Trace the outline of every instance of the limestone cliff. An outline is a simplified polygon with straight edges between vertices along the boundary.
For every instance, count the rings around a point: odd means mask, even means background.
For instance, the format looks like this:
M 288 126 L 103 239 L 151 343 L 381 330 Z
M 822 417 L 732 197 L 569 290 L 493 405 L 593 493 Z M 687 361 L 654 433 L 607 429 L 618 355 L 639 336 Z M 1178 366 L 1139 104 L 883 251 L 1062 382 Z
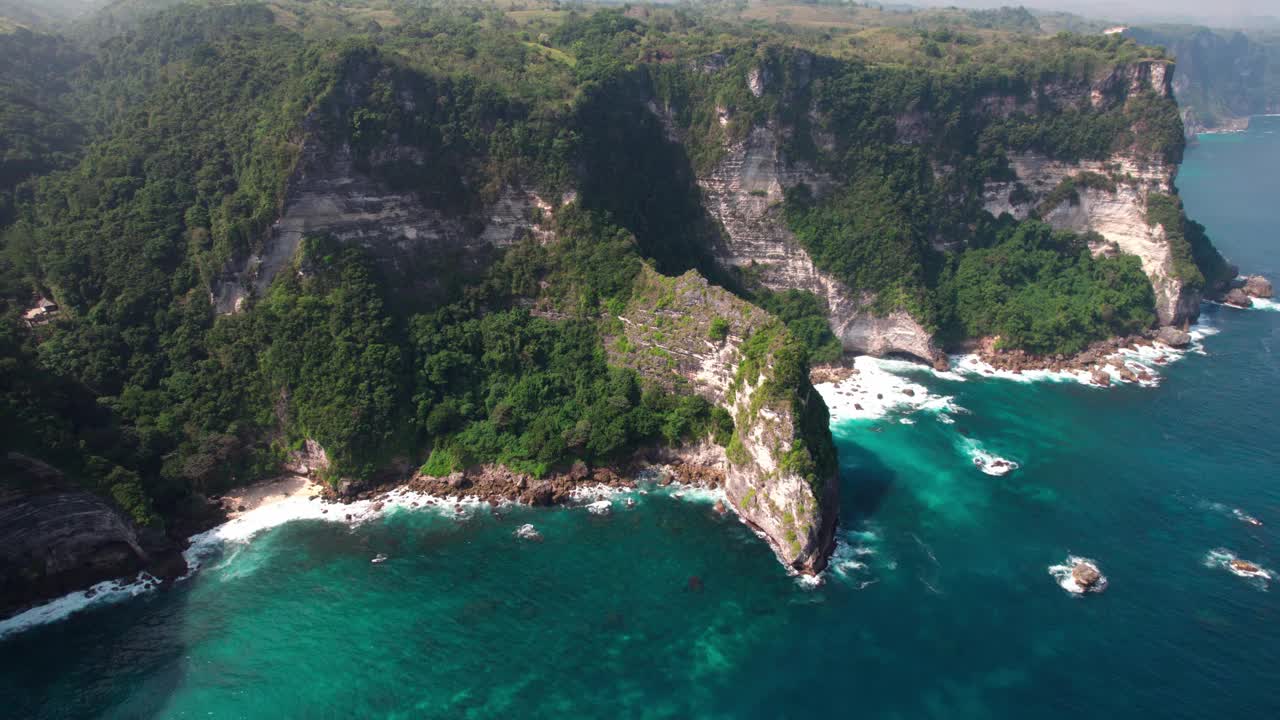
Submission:
M 1144 151 L 1138 147 L 1145 128 L 1132 128 L 1137 139 L 1134 147 L 1118 150 L 1104 160 L 1061 161 L 1031 152 L 1011 154 L 1008 159 L 1013 178 L 987 182 L 983 188 L 983 208 L 995 216 L 1006 212 L 1021 220 L 1035 213 L 1056 228 L 1098 234 L 1104 239 L 1091 245 L 1094 254 L 1118 252 L 1137 256 L 1154 289 L 1158 319 L 1162 325 L 1178 325 L 1196 319 L 1201 295 L 1178 276 L 1175 266 L 1175 251 L 1162 226 L 1148 219 L 1148 202 L 1153 194 L 1174 195 L 1177 165 L 1165 153 Z M 1145 61 L 1117 67 L 1091 85 L 1060 88 L 1058 102 L 1064 108 L 1100 107 L 1122 103 L 1130 96 L 1148 91 L 1162 98 L 1172 97 L 1173 64 L 1161 61 Z M 1007 103 L 994 103 L 999 115 L 1020 109 Z
M 819 198 L 840 184 L 838 180 L 815 168 L 815 163 L 786 156 L 785 147 L 808 147 L 823 167 L 833 167 L 833 152 L 855 140 L 834 136 L 826 118 L 808 97 L 806 88 L 819 73 L 811 58 L 795 57 L 785 82 L 765 65 L 748 70 L 742 79 L 753 97 L 776 95 L 780 103 L 805 103 L 806 111 L 791 110 L 789 125 L 773 117 L 724 142 L 715 164 L 698 176 L 707 209 L 724 226 L 724 237 L 716 255 L 724 265 L 742 269 L 770 290 L 800 289 L 812 292 L 827 303 L 832 327 L 847 351 L 876 354 L 903 353 L 929 360 L 939 353 L 928 331 L 904 310 L 881 315 L 872 311 L 875 295 L 855 292 L 818 267 L 788 229 L 781 210 L 785 190 L 804 183 Z M 1133 137 L 1131 147 L 1119 147 L 1105 160 L 1062 161 L 1029 151 L 1010 155 L 1008 175 L 974 188 L 952 185 L 947 200 L 963 204 L 966 193 L 975 198 L 970 215 L 985 209 L 995 215 L 1007 212 L 1022 220 L 1036 212 L 1056 228 L 1099 233 L 1105 240 L 1094 244 L 1094 252 L 1121 252 L 1138 256 L 1154 287 L 1161 324 L 1180 324 L 1196 316 L 1200 296 L 1180 278 L 1165 229 L 1147 217 L 1147 200 L 1152 193 L 1174 194 L 1177 148 L 1153 147 L 1149 131 L 1140 118 L 1126 131 Z M 1173 64 L 1162 60 L 1144 60 L 1115 66 L 1102 73 L 1045 80 L 1015 93 L 977 95 L 965 110 L 976 127 L 1012 118 L 1064 112 L 1128 112 L 1128 102 L 1172 97 Z M 907 109 L 894 119 L 895 143 L 937 149 L 939 119 L 920 109 Z M 965 246 L 958 238 L 940 234 L 931 239 L 935 249 L 949 253 Z M 734 110 L 717 107 L 716 116 L 726 138 L 733 137 Z M 934 159 L 934 174 L 944 183 L 951 169 L 942 157 Z M 1104 184 L 1077 183 L 1073 191 L 1065 186 L 1084 174 L 1107 178 Z
M 291 264 L 305 235 L 328 235 L 345 244 L 361 246 L 377 259 L 391 282 L 409 297 L 440 298 L 453 284 L 479 273 L 491 263 L 495 250 L 509 245 L 531 232 L 540 233 L 534 218 L 546 218 L 552 207 L 533 192 L 508 183 L 500 184 L 475 169 L 483 157 L 456 158 L 459 149 L 442 147 L 438 141 L 423 138 L 422 126 L 431 124 L 430 106 L 444 101 L 445 92 L 430 79 L 356 53 L 345 63 L 341 79 L 304 121 L 298 157 L 287 181 L 277 220 L 249 251 L 231 259 L 212 286 L 213 300 L 218 313 L 234 312 L 249 295 L 262 295 L 279 272 Z M 364 128 L 359 111 L 375 104 L 384 114 L 401 120 Z M 377 94 L 377 87 L 395 88 L 385 96 Z
M 535 212 L 551 210 L 535 193 L 507 186 L 477 213 L 462 215 L 446 212 L 428 198 L 413 191 L 392 189 L 387 183 L 358 168 L 350 143 L 332 145 L 320 136 L 308 139 L 289 182 L 281 214 L 258 251 L 232 262 L 214 287 L 214 302 L 219 313 L 234 312 L 249 294 L 262 295 L 278 273 L 291 263 L 305 235 L 329 235 L 344 243 L 365 247 L 406 290 L 419 295 L 440 295 L 445 283 L 461 274 L 478 272 L 488 265 L 494 249 L 507 246 L 535 227 Z M 392 143 L 381 152 L 386 162 L 404 162 L 430 172 L 424 157 L 413 147 Z
M 1060 162 L 1033 153 L 1010 156 L 1010 165 L 1017 178 L 1013 181 L 987 183 L 984 189 L 984 208 L 996 216 L 1006 212 L 1021 220 L 1035 211 L 1056 228 L 1081 232 L 1094 231 L 1106 240 L 1091 246 L 1095 254 L 1118 251 L 1139 257 L 1144 271 L 1152 281 L 1158 317 L 1162 325 L 1175 325 L 1194 319 L 1198 312 L 1199 294 L 1184 287 L 1185 283 L 1175 276 L 1173 249 L 1162 226 L 1148 221 L 1147 212 L 1148 199 L 1153 193 L 1168 194 L 1175 192 L 1173 184 L 1177 166 L 1157 161 L 1144 161 L 1127 154 L 1117 154 L 1105 161 Z M 1068 185 L 1075 186 L 1064 197 L 1054 200 L 1054 193 Z M 1079 180 L 1083 177 L 1106 178 L 1092 186 Z
M 831 327 L 847 352 L 880 355 L 902 353 L 929 361 L 940 354 L 929 333 L 904 310 L 881 316 L 871 310 L 874 295 L 854 292 L 838 280 L 818 269 L 787 227 L 780 210 L 784 191 L 802 183 L 820 192 L 834 182 L 802 162 L 788 162 L 778 143 L 780 129 L 772 125 L 753 128 L 744 141 L 728 144 L 720 161 L 709 171 L 698 175 L 707 209 L 724 227 L 723 243 L 715 250 L 718 260 L 728 266 L 750 271 L 767 289 L 778 291 L 797 289 L 812 292 L 827 303 Z M 758 73 L 754 78 L 757 85 L 762 81 Z
M 809 383 L 802 353 L 781 324 L 762 310 L 709 283 L 692 271 L 678 278 L 665 277 L 646 267 L 641 274 L 614 336 L 607 341 L 612 363 L 634 368 L 644 376 L 677 391 L 694 392 L 732 413 L 736 430 L 726 448 L 710 445 L 699 446 L 705 455 L 709 448 L 725 471 L 725 489 L 731 505 L 742 519 L 765 535 L 781 561 L 800 572 L 815 573 L 824 569 L 833 546 L 838 510 L 838 476 L 826 405 Z

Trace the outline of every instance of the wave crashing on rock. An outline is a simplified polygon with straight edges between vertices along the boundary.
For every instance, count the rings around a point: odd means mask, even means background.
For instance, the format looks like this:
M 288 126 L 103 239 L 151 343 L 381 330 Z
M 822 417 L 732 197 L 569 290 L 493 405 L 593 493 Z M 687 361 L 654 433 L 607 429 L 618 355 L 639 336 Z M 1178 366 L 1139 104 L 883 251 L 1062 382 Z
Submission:
M 1088 592 L 1101 592 L 1105 590 L 1108 584 L 1106 576 L 1101 573 L 1095 561 L 1088 558 L 1073 556 L 1069 556 L 1063 564 L 1049 566 L 1048 571 L 1057 581 L 1060 587 L 1072 594 L 1081 595 Z

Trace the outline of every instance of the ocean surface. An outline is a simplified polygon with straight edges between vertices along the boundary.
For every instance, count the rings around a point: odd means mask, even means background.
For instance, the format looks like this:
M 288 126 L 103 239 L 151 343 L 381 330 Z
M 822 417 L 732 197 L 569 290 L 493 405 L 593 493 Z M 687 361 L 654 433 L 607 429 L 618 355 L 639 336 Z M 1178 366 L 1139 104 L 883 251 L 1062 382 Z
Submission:
M 894 362 L 867 365 L 862 388 L 898 400 L 905 382 L 921 390 L 904 404 L 835 421 L 844 486 L 840 548 L 832 570 L 817 587 L 786 574 L 763 543 L 736 520 L 715 517 L 709 495 L 668 490 L 614 498 L 607 516 L 584 509 L 437 512 L 395 508 L 356 526 L 307 518 L 262 531 L 252 541 L 210 546 L 201 571 L 172 590 L 94 604 L 64 620 L 10 632 L 0 643 L 0 716 L 18 718 L 793 718 L 812 716 L 875 718 L 1280 718 L 1280 583 L 1234 575 L 1224 563 L 1236 556 L 1280 574 L 1280 312 L 1205 306 L 1196 351 L 1159 367 L 1159 386 L 1099 389 L 1078 383 L 944 375 Z M 1178 181 L 1190 215 L 1205 224 L 1222 251 L 1245 270 L 1280 279 L 1280 118 L 1259 118 L 1248 133 L 1205 137 L 1189 151 Z M 1073 556 L 1092 559 L 1109 580 L 1103 593 L 1070 593 L 1050 571 Z M 1007 458 L 1020 466 L 1004 477 L 983 473 L 972 458 Z M 541 543 L 516 536 L 525 523 L 536 526 Z

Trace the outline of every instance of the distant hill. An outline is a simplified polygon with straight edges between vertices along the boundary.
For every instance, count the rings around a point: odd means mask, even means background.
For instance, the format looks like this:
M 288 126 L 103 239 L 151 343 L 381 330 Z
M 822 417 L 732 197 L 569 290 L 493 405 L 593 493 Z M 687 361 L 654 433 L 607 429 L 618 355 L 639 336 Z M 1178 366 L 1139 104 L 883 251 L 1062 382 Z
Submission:
M 48 29 L 54 26 L 86 15 L 107 4 L 107 0 L 0 0 L 0 29 L 5 25 L 4 21 L 8 20 L 9 24 L 32 29 Z
M 1182 111 L 1187 134 L 1242 127 L 1250 115 L 1280 112 L 1280 31 L 1254 30 L 1244 32 L 1185 25 L 1130 27 L 1125 34 L 1144 44 L 1164 46 L 1176 59 L 1177 65 L 1174 81 L 1174 89 Z

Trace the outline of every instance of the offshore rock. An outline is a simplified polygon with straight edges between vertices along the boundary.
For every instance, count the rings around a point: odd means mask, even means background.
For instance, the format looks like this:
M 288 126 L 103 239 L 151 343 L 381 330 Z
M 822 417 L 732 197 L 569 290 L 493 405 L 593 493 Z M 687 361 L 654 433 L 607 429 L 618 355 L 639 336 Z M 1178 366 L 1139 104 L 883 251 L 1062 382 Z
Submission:
M 1226 304 L 1241 308 L 1248 308 L 1252 307 L 1252 301 L 1249 295 L 1241 288 L 1232 288 L 1223 299 Z
M 1078 586 L 1087 591 L 1097 585 L 1101 579 L 1101 575 L 1097 568 L 1086 562 L 1078 562 L 1072 569 L 1072 578 Z
M 1254 298 L 1268 299 L 1273 297 L 1273 288 L 1271 283 L 1265 278 L 1261 276 L 1255 275 L 1246 277 L 1242 288 L 1243 292 L 1247 295 Z
M 1175 348 L 1180 348 L 1188 346 L 1191 342 L 1191 337 L 1187 332 L 1171 326 L 1162 326 L 1157 332 L 1156 339 L 1165 344 Z

